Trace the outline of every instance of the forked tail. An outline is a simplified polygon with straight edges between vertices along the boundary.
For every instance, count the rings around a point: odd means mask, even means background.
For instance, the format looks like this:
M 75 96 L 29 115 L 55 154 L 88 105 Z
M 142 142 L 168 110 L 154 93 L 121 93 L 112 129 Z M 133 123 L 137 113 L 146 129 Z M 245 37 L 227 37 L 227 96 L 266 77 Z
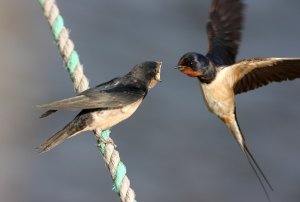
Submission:
M 92 121 L 89 119 L 91 119 L 89 111 L 85 110 L 82 110 L 78 115 L 61 130 L 54 135 L 36 148 L 39 153 L 43 153 L 48 151 L 65 141 L 65 140 L 74 136 L 82 132 L 87 130 L 88 122 Z
M 68 127 L 65 127 L 65 128 L 58 132 L 50 138 L 43 143 L 39 145 L 36 149 L 39 153 L 44 153 L 50 150 L 63 142 L 70 137 L 69 133 L 68 132 Z
M 229 128 L 240 146 L 240 147 L 256 176 L 259 181 L 260 185 L 261 185 L 266 196 L 269 202 L 270 201 L 271 201 L 268 191 L 265 185 L 266 183 L 267 185 L 272 192 L 273 190 L 273 189 L 269 181 L 264 173 L 254 158 L 247 146 L 245 142 L 245 139 L 241 131 L 236 118 L 236 115 L 222 120 L 225 122 L 225 123 Z
M 273 191 L 273 188 L 266 176 L 258 164 L 249 150 L 246 144 L 244 143 L 242 150 L 246 157 L 251 167 L 258 179 L 263 189 L 268 200 L 269 201 L 271 201 L 270 197 L 264 183 L 265 182 L 268 186 L 271 191 Z
M 83 131 L 86 127 L 85 119 L 84 118 L 86 117 L 81 117 L 79 113 L 70 123 L 69 123 L 61 130 L 54 135 L 36 148 L 39 153 L 43 153 L 48 151 L 60 144 L 62 143 L 67 139 Z

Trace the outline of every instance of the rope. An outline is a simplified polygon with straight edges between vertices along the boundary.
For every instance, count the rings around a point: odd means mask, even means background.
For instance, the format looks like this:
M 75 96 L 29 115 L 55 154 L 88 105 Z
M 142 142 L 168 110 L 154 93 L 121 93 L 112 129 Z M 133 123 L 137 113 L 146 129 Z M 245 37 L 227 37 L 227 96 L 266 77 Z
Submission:
M 69 37 L 69 31 L 65 28 L 63 19 L 61 15 L 59 14 L 59 10 L 54 0 L 38 0 L 50 25 L 55 42 L 57 45 L 63 60 L 65 68 L 66 68 L 73 83 L 74 89 L 77 94 L 89 88 L 89 83 L 86 77 L 83 72 L 83 67 L 80 62 L 78 54 L 74 48 L 74 44 Z M 126 175 L 126 168 L 124 164 L 120 161 L 120 157 L 115 145 L 110 137 L 110 130 L 106 130 L 102 131 L 99 128 L 94 131 L 98 147 L 104 159 L 105 164 L 109 171 L 114 183 L 113 190 L 118 193 L 122 202 L 135 202 L 135 195 L 134 191 L 130 187 L 130 181 Z

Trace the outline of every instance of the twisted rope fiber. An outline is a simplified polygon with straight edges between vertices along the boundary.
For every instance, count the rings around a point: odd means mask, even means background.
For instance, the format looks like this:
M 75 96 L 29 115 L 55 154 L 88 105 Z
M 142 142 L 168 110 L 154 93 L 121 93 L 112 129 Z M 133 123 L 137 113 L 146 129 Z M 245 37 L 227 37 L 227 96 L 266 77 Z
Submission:
M 50 25 L 55 42 L 57 45 L 64 62 L 66 68 L 73 83 L 74 88 L 77 94 L 89 88 L 89 83 L 86 77 L 83 72 L 83 67 L 80 62 L 78 54 L 74 48 L 74 44 L 69 37 L 69 31 L 65 28 L 62 16 L 59 14 L 59 10 L 54 0 L 38 0 Z M 115 145 L 110 137 L 110 130 L 106 130 L 102 131 L 100 129 L 96 129 L 94 132 L 97 141 L 97 145 L 104 159 L 105 164 L 109 171 L 113 180 L 114 184 L 113 190 L 118 193 L 122 202 L 135 202 L 135 195 L 134 191 L 130 187 L 130 181 L 126 175 L 126 168 L 124 164 L 120 161 L 120 157 Z

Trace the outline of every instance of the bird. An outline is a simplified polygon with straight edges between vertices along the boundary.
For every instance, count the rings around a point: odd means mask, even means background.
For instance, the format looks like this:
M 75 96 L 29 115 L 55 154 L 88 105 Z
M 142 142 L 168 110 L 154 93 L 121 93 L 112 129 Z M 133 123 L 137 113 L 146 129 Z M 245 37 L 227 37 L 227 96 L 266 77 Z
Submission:
M 245 156 L 258 179 L 268 200 L 271 201 L 266 186 L 272 191 L 274 191 L 270 183 L 247 146 L 245 138 L 238 123 L 236 112 L 235 95 L 249 91 L 267 85 L 272 82 L 279 82 L 289 80 L 293 80 L 300 77 L 300 58 L 265 58 L 257 57 L 236 61 L 236 58 L 241 40 L 241 33 L 243 26 L 245 4 L 240 0 L 212 0 L 206 25 L 206 29 L 208 38 L 208 51 L 205 55 L 195 52 L 189 52 L 184 54 L 179 60 L 175 68 L 186 75 L 193 78 L 197 78 L 206 105 L 209 111 L 218 117 L 229 129 Z
M 130 117 L 138 108 L 148 93 L 149 89 L 153 88 L 160 80 L 160 75 L 162 62 L 151 61 L 147 61 L 136 65 L 132 68 L 130 72 L 123 76 L 117 77 L 111 80 L 84 91 L 73 97 L 37 106 L 38 108 L 47 109 L 49 110 L 40 117 L 42 118 L 48 116 L 58 110 L 81 110 L 72 121 L 71 121 L 58 132 L 36 148 L 39 153 L 43 153 L 50 150 L 66 140 L 83 132 L 97 129 L 101 131 L 108 129 Z

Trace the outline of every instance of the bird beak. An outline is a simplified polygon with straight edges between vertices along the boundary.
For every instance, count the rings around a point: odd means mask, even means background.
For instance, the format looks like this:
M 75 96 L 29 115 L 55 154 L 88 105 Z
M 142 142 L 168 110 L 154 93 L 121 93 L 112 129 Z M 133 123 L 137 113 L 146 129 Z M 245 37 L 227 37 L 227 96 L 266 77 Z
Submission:
M 191 68 L 192 67 L 179 65 L 173 68 L 177 69 L 188 76 L 193 77 L 198 77 L 203 75 L 204 74 L 200 71 L 196 71 Z
M 162 61 L 156 61 L 157 65 L 157 69 L 158 71 L 156 75 L 155 76 L 155 80 L 159 81 L 160 82 L 161 82 L 160 75 L 162 65 Z
M 155 77 L 155 80 L 161 82 L 162 82 L 160 78 L 160 73 L 157 73 Z
M 156 61 L 158 67 L 161 68 L 162 64 L 162 61 Z
M 179 70 L 183 68 L 184 68 L 184 66 L 178 65 L 179 66 L 175 66 L 174 69 L 178 69 Z

